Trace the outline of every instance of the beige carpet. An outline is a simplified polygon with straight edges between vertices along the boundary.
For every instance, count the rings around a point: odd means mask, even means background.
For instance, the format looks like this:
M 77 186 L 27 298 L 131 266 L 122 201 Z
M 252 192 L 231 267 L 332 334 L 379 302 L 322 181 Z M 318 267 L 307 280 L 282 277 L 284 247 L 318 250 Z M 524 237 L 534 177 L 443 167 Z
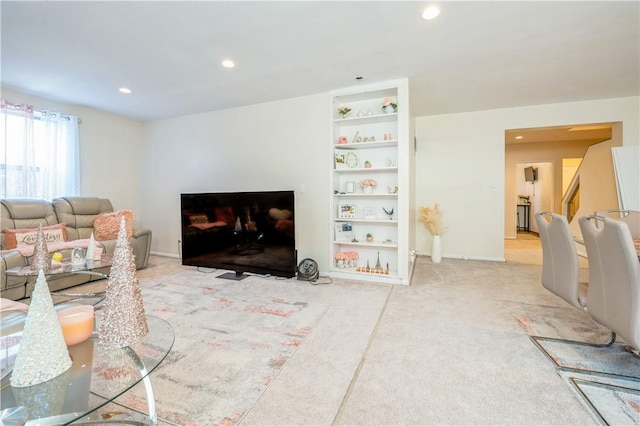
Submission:
M 542 249 L 539 237 L 536 233 L 517 233 L 516 239 L 504 239 L 505 260 L 509 263 L 514 263 L 528 265 L 542 265 Z M 579 257 L 579 265 L 582 270 L 588 268 L 588 263 L 587 259 L 583 257 Z
M 592 320 L 585 314 L 569 306 L 542 288 L 539 282 L 540 267 L 520 264 L 446 259 L 436 266 L 427 258 L 418 257 L 412 285 L 408 287 L 349 281 L 336 281 L 328 285 L 312 286 L 306 282 L 265 280 L 268 285 L 298 287 L 311 296 L 305 302 L 326 306 L 326 312 L 279 372 L 272 377 L 265 391 L 250 408 L 223 424 L 314 425 L 345 424 L 390 425 L 429 424 L 597 424 L 596 419 L 578 393 L 532 343 L 517 318 L 546 316 L 545 311 L 562 312 L 564 317 L 593 326 Z M 153 256 L 149 268 L 138 272 L 141 282 L 183 270 L 178 260 Z M 159 386 L 157 400 L 173 396 L 160 394 L 169 390 Z M 235 384 L 229 383 L 227 388 L 219 383 L 219 392 L 228 392 Z M 190 424 L 187 403 L 183 419 L 183 424 Z M 215 402 L 215 392 L 208 395 Z M 150 300 L 148 310 L 154 310 Z

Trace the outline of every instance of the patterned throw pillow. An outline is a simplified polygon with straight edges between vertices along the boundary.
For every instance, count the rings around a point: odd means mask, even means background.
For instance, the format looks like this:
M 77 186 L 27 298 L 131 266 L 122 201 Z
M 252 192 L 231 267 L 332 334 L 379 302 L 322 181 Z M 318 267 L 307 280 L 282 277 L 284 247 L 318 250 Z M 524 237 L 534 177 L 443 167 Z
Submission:
M 112 240 L 117 239 L 121 220 L 124 216 L 127 235 L 130 239 L 132 235 L 132 210 L 120 210 L 112 213 L 104 213 L 97 216 L 94 220 L 93 226 L 94 228 L 94 237 L 96 241 Z
M 190 224 L 203 224 L 208 223 L 208 218 L 206 214 L 200 214 L 196 215 L 191 215 L 189 216 Z
M 6 229 L 2 231 L 5 233 L 5 250 L 14 249 L 20 247 L 35 246 L 38 230 L 38 228 L 29 228 L 27 229 Z M 47 243 L 48 244 L 58 243 L 67 241 L 66 228 L 66 224 L 55 224 L 57 225 L 42 226 L 44 236 Z

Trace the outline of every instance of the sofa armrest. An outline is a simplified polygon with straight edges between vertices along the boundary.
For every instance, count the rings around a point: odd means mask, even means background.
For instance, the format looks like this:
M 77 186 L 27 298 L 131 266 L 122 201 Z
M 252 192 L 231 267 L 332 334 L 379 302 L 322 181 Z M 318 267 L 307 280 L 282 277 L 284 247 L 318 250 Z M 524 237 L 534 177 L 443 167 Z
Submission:
M 132 230 L 132 237 L 136 240 L 138 247 L 136 261 L 136 268 L 139 269 L 145 268 L 148 264 L 150 254 L 152 235 L 151 229 L 146 229 L 136 229 Z
M 25 277 L 21 277 L 7 276 L 6 271 L 13 268 L 22 268 L 28 264 L 27 258 L 22 255 L 18 250 L 10 250 L 0 254 L 0 275 L 1 273 L 0 290 L 4 293 L 8 293 L 2 297 L 16 300 L 13 293 L 21 291 L 23 292 L 23 294 L 18 296 L 19 298 L 25 296 L 23 290 L 19 290 L 19 287 L 25 285 L 27 280 Z

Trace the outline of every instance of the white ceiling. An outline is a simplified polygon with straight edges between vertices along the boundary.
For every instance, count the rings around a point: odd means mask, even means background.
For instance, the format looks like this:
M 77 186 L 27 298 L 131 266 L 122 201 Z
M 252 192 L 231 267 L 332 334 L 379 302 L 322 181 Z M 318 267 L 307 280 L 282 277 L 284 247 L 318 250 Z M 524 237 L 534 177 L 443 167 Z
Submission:
M 640 95 L 640 1 L 564 2 L 440 2 L 441 15 L 434 21 L 423 21 L 419 15 L 428 2 L 368 2 L 250 1 L 138 2 L 5 1 L 0 2 L 1 24 L 1 86 L 59 101 L 87 106 L 139 120 L 158 119 L 319 93 L 338 88 L 409 76 L 413 113 L 418 116 L 528 105 Z M 228 56 L 238 64 L 235 69 L 224 69 L 219 63 Z M 116 90 L 123 85 L 132 89 L 132 95 L 122 95 Z

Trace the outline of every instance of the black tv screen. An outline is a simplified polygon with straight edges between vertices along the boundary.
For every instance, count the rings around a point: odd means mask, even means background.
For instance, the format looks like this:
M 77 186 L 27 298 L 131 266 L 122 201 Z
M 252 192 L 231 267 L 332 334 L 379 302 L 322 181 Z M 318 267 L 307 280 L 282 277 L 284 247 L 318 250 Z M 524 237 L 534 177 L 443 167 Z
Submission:
M 529 182 L 533 182 L 537 180 L 537 169 L 532 168 L 534 167 L 529 166 L 524 169 L 525 181 Z
M 191 193 L 181 194 L 182 250 L 182 264 L 186 265 L 235 271 L 236 276 L 241 276 L 244 272 L 291 278 L 295 276 L 297 263 L 295 246 L 294 191 L 262 191 L 258 192 Z

